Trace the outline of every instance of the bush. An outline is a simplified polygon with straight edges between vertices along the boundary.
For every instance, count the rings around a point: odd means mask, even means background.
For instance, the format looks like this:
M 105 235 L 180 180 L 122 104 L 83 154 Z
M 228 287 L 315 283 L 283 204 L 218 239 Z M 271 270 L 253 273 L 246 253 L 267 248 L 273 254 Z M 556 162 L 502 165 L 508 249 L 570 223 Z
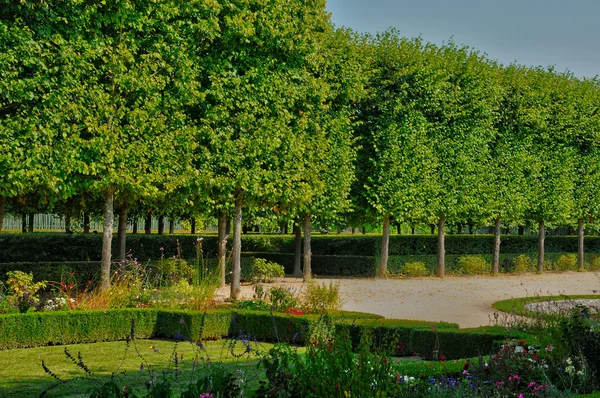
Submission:
M 32 307 L 38 304 L 40 300 L 38 291 L 46 287 L 46 283 L 45 281 L 34 283 L 33 280 L 33 274 L 20 271 L 11 271 L 7 273 L 6 294 L 8 294 L 7 301 L 18 308 L 20 312 L 27 312 Z
M 530 257 L 526 255 L 519 255 L 514 258 L 514 265 L 512 271 L 514 273 L 522 273 L 531 272 L 535 270 L 534 265 L 532 262 Z
M 284 276 L 284 267 L 279 264 L 274 262 L 268 261 L 262 258 L 255 258 L 252 260 L 253 272 L 253 277 L 252 279 L 254 283 L 258 283 L 262 282 L 269 283 L 273 282 L 275 278 L 282 277 Z
M 557 271 L 573 271 L 577 270 L 577 255 L 573 254 L 564 255 L 560 256 L 554 265 L 554 269 Z
M 414 277 L 421 277 L 430 275 L 426 265 L 424 262 L 407 262 L 401 270 L 400 273 L 405 276 Z
M 592 271 L 596 271 L 600 270 L 600 256 L 596 255 L 594 255 L 590 261 L 589 264 L 589 269 Z
M 320 313 L 338 310 L 342 304 L 339 289 L 340 288 L 339 283 L 330 282 L 330 285 L 323 284 L 319 284 L 313 281 L 308 284 L 304 301 L 304 305 L 308 312 L 315 312 Z
M 272 287 L 268 292 L 268 298 L 270 302 L 276 311 L 285 311 L 291 308 L 296 308 L 298 305 L 298 301 L 293 291 L 289 289 L 282 287 Z
M 491 266 L 483 257 L 479 256 L 463 256 L 459 258 L 460 272 L 466 275 L 489 274 L 491 271 Z

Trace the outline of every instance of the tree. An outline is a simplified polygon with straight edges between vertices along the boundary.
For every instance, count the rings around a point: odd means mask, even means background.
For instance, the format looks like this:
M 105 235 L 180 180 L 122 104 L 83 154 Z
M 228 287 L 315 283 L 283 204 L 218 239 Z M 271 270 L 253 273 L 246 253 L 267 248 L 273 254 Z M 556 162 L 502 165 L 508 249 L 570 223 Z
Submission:
M 529 166 L 531 159 L 527 141 L 523 135 L 522 127 L 518 122 L 522 105 L 522 92 L 527 88 L 526 69 L 512 65 L 507 68 L 498 67 L 494 70 L 498 73 L 497 81 L 501 88 L 501 94 L 498 109 L 498 115 L 495 125 L 495 134 L 490 143 L 489 182 L 486 194 L 487 199 L 484 219 L 494 222 L 494 244 L 492 266 L 492 271 L 495 276 L 499 273 L 499 265 L 501 222 L 518 222 L 523 220 L 527 206 L 527 199 L 526 195 L 528 183 L 526 176 L 526 171 Z
M 438 220 L 438 260 L 437 275 L 442 278 L 445 273 L 444 229 L 446 220 L 464 220 L 483 213 L 485 207 L 484 194 L 488 181 L 489 144 L 495 132 L 493 127 L 496 96 L 497 92 L 489 64 L 484 57 L 468 48 L 458 47 L 451 42 L 439 48 L 429 45 L 423 51 L 425 69 L 422 74 L 423 78 L 414 86 L 414 90 L 411 94 L 420 110 L 428 122 L 427 136 L 432 145 L 434 167 L 431 182 L 432 190 L 425 205 L 431 217 Z
M 3 1 L 0 6 L 2 10 L 0 14 L 0 154 L 0 229 L 1 233 L 7 199 L 15 198 L 37 192 L 53 192 L 56 186 L 56 180 L 51 174 L 50 150 L 55 132 L 52 119 L 48 118 L 44 110 L 44 104 L 52 89 L 50 82 L 56 74 L 51 65 L 39 61 L 45 57 L 51 46 L 48 42 L 39 41 L 37 29 L 45 22 L 35 22 L 35 16 L 29 10 L 32 6 L 27 2 L 17 2 Z
M 323 0 L 301 1 L 248 2 L 239 0 L 231 2 L 219 9 L 218 23 L 223 33 L 215 39 L 199 60 L 206 70 L 200 83 L 205 87 L 206 103 L 198 112 L 198 123 L 200 127 L 200 144 L 209 148 L 213 177 L 212 185 L 234 201 L 234 225 L 231 296 L 235 299 L 239 295 L 242 210 L 244 205 L 267 208 L 290 202 L 291 197 L 305 197 L 311 189 L 305 178 L 304 159 L 307 153 L 309 140 L 307 134 L 298 134 L 298 125 L 309 121 L 304 114 L 310 112 L 301 104 L 312 103 L 307 98 L 320 98 L 320 91 L 312 92 L 320 83 L 318 78 L 309 72 L 309 66 L 318 50 L 318 32 L 326 30 L 329 25 Z
M 528 87 L 523 93 L 523 107 L 520 111 L 518 120 L 525 144 L 531 156 L 526 173 L 528 184 L 527 199 L 528 203 L 527 218 L 538 223 L 538 257 L 537 270 L 542 273 L 544 266 L 545 229 L 548 223 L 566 223 L 572 213 L 573 203 L 574 160 L 575 153 L 569 142 L 572 131 L 568 88 L 570 76 L 556 74 L 552 69 L 546 70 L 539 68 L 529 70 L 527 74 Z
M 59 197 L 68 198 L 85 192 L 100 193 L 104 196 L 104 230 L 101 283 L 104 288 L 110 284 L 111 249 L 114 197 L 121 195 L 152 196 L 158 194 L 157 181 L 169 181 L 162 185 L 167 190 L 178 186 L 187 174 L 188 156 L 193 144 L 182 107 L 198 99 L 189 56 L 190 35 L 200 33 L 192 21 L 199 2 L 188 2 L 185 6 L 175 2 L 141 3 L 126 1 L 110 1 L 99 5 L 70 1 L 52 3 L 24 1 L 14 9 L 18 16 L 34 34 L 32 40 L 35 45 L 44 49 L 35 62 L 38 67 L 50 70 L 45 83 L 49 88 L 43 104 L 43 115 L 53 124 L 48 128 L 53 132 L 52 171 L 61 183 L 58 187 Z M 42 12 L 45 18 L 37 18 Z
M 359 158 L 366 159 L 361 164 L 365 169 L 360 170 L 362 194 L 374 213 L 383 219 L 383 238 L 380 262 L 377 275 L 384 278 L 387 270 L 390 221 L 391 217 L 400 222 L 413 221 L 424 216 L 424 203 L 428 193 L 433 163 L 431 151 L 426 132 L 428 123 L 422 112 L 415 104 L 415 98 L 411 95 L 412 85 L 420 80 L 423 69 L 423 45 L 420 39 L 410 40 L 400 38 L 395 30 L 376 37 L 374 44 L 374 71 L 370 84 L 372 95 L 361 102 L 359 113 L 362 123 L 358 129 L 361 147 Z
M 573 215 L 578 225 L 578 269 L 582 271 L 585 267 L 584 258 L 584 222 L 592 223 L 600 214 L 600 186 L 597 182 L 600 178 L 600 116 L 597 111 L 600 101 L 600 89 L 597 79 L 585 79 L 581 81 L 573 79 L 569 88 L 572 92 L 569 99 L 569 103 L 572 107 L 572 112 L 570 118 L 572 127 L 571 134 L 571 140 L 575 155 Z

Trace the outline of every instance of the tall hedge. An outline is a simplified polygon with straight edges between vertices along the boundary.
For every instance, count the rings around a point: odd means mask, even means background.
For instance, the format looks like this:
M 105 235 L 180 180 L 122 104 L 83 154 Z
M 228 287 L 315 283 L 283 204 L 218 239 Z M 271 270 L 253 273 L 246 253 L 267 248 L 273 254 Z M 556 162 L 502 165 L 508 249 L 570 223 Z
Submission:
M 101 245 L 101 234 L 73 235 L 53 233 L 38 233 L 36 234 L 0 234 L 0 263 L 15 262 L 59 262 L 100 261 Z M 197 236 L 187 235 L 140 235 L 128 235 L 128 252 L 141 261 L 158 260 L 163 254 L 168 257 L 178 254 L 178 249 L 184 258 L 193 259 L 196 255 Z M 337 235 L 317 236 L 312 238 L 312 251 L 314 256 L 379 256 L 381 240 L 379 236 L 341 236 Z M 437 253 L 437 237 L 432 235 L 391 235 L 389 254 L 395 256 L 433 255 Z M 293 236 L 277 235 L 245 235 L 242 239 L 242 252 L 279 253 L 294 254 L 294 240 Z M 491 254 L 493 246 L 493 235 L 447 235 L 446 240 L 446 254 Z M 537 249 L 537 237 L 511 235 L 502 237 L 502 253 L 511 254 L 535 253 Z M 546 251 L 577 253 L 577 236 L 548 236 L 546 240 Z M 204 236 L 202 240 L 203 255 L 208 258 L 216 258 L 217 241 L 216 236 Z M 600 237 L 586 237 L 585 250 L 589 253 L 600 253 Z M 116 236 L 113 244 L 116 245 Z

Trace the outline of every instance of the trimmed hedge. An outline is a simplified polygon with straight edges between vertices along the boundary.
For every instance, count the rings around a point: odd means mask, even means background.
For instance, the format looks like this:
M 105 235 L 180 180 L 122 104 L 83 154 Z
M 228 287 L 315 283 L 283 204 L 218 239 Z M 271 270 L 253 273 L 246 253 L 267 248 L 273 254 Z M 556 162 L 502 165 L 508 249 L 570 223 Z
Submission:
M 100 261 L 102 238 L 100 234 L 86 234 L 35 233 L 31 234 L 0 234 L 0 263 L 13 262 L 53 262 L 76 261 Z M 164 248 L 164 256 L 172 256 L 178 253 L 177 241 L 183 258 L 190 259 L 195 258 L 195 246 L 197 237 L 190 235 L 159 235 L 129 234 L 127 238 L 128 251 L 135 257 L 142 261 L 157 260 L 161 255 L 160 247 Z M 381 236 L 315 235 L 312 240 L 312 251 L 314 256 L 343 256 L 376 257 L 380 254 Z M 390 237 L 390 256 L 436 255 L 437 250 L 437 237 L 432 235 L 395 235 Z M 493 235 L 447 235 L 445 245 L 447 255 L 480 254 L 486 255 L 492 253 L 493 243 Z M 278 253 L 292 254 L 294 250 L 294 237 L 287 235 L 243 235 L 242 240 L 243 252 Z M 511 235 L 502 237 L 501 252 L 507 254 L 537 253 L 537 238 L 533 236 L 519 236 Z M 547 236 L 545 242 L 546 252 L 577 253 L 577 236 Z M 204 236 L 202 242 L 204 255 L 211 258 L 216 256 L 217 240 L 215 236 Z M 600 253 L 600 237 L 594 236 L 585 238 L 585 250 L 589 253 Z M 116 249 L 116 235 L 113 243 Z
M 132 334 L 132 323 L 136 338 L 158 338 L 204 340 L 243 336 L 248 339 L 304 344 L 310 336 L 319 319 L 318 315 L 295 316 L 284 314 L 242 310 L 176 311 L 153 309 L 115 309 L 104 311 L 65 311 L 0 315 L 0 349 L 124 340 Z M 440 342 L 441 353 L 449 359 L 453 359 L 489 353 L 494 347 L 494 341 L 505 339 L 498 331 L 478 330 L 459 330 L 457 324 L 402 320 L 388 320 L 371 314 L 339 312 L 330 315 L 338 330 L 347 330 L 356 346 L 363 332 L 373 334 L 373 341 L 380 347 L 394 348 L 401 343 L 408 354 L 414 352 L 425 358 L 432 359 L 436 338 L 435 326 Z M 396 355 L 397 351 L 389 352 Z
M 260 311 L 232 310 L 184 311 L 152 309 L 114 309 L 103 311 L 63 311 L 0 315 L 0 349 L 19 348 L 50 345 L 69 344 L 124 340 L 131 335 L 133 321 L 136 338 L 179 338 L 197 340 L 212 340 L 230 336 L 235 337 L 241 334 L 260 341 L 284 341 L 302 344 L 311 332 L 312 328 L 318 319 L 315 315 L 298 316 Z M 348 318 L 356 319 L 375 318 L 373 314 L 338 312 L 331 316 L 337 320 Z
M 403 356 L 408 355 L 417 355 L 424 359 L 439 359 L 443 356 L 447 359 L 457 359 L 489 354 L 496 351 L 500 345 L 508 336 L 498 330 L 488 328 L 459 330 L 457 324 L 402 321 L 394 320 L 365 320 L 347 324 L 343 323 L 336 325 L 337 331 L 344 331 L 349 334 L 355 349 L 364 334 L 369 335 L 374 348 L 385 351 L 389 355 Z

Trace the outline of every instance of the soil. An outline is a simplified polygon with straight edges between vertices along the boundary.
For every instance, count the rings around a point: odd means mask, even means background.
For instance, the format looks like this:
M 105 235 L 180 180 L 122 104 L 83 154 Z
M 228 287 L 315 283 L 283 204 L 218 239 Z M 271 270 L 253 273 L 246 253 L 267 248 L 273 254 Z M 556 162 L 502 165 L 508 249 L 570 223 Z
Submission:
M 490 325 L 496 312 L 492 307 L 493 303 L 500 300 L 523 297 L 567 295 L 588 295 L 600 293 L 600 275 L 591 272 L 579 273 L 575 272 L 555 273 L 542 274 L 506 275 L 496 276 L 448 276 L 442 279 L 433 277 L 393 279 L 358 278 L 340 279 L 314 279 L 318 283 L 339 283 L 343 302 L 342 310 L 374 313 L 388 318 L 433 321 L 442 321 L 456 323 L 462 328 Z M 305 287 L 301 279 L 285 278 L 277 281 L 274 285 L 289 287 L 299 291 Z M 253 287 L 249 285 L 242 285 L 242 295 L 245 299 L 253 296 Z M 229 296 L 229 286 L 218 290 L 218 296 L 224 298 Z

